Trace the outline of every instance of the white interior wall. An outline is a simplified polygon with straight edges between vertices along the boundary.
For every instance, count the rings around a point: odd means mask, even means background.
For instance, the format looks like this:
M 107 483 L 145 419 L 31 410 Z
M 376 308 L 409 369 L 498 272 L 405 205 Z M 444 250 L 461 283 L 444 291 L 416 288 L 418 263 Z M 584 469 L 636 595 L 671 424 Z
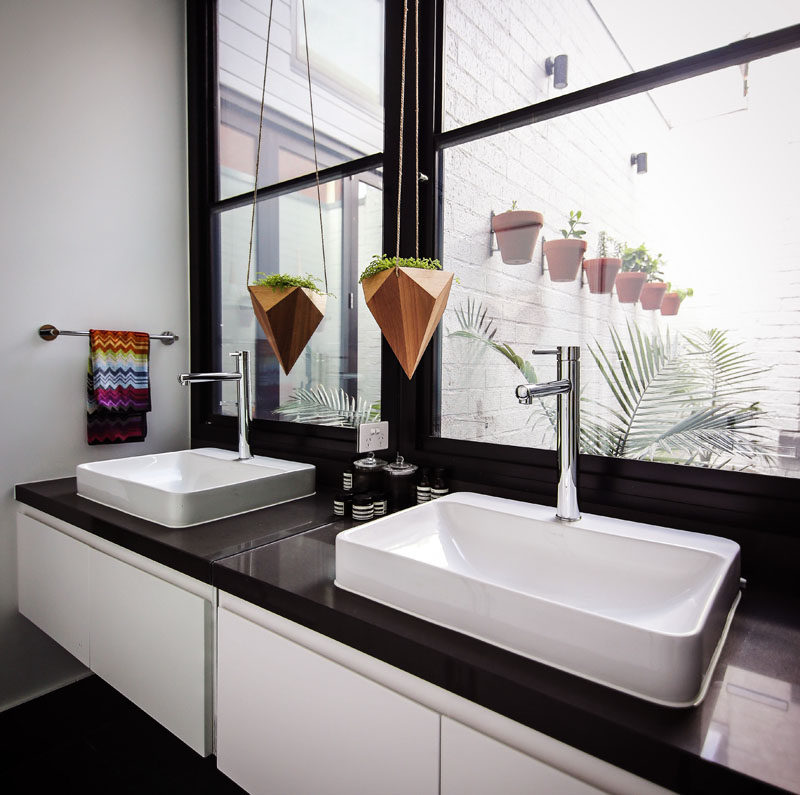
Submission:
M 189 367 L 186 153 L 185 8 L 181 0 L 5 0 L 0 5 L 0 100 L 4 116 L 0 129 L 0 265 L 3 280 L 0 292 L 0 554 L 0 710 L 83 675 L 82 666 L 17 614 L 14 484 L 73 475 L 76 463 L 188 447 L 188 393 L 178 386 L 175 375 Z M 44 322 L 66 329 L 111 328 L 177 332 L 182 339 L 170 348 L 154 341 L 151 355 L 153 410 L 148 416 L 149 434 L 144 443 L 88 447 L 85 434 L 85 378 L 87 339 L 66 337 L 43 343 L 35 331 Z

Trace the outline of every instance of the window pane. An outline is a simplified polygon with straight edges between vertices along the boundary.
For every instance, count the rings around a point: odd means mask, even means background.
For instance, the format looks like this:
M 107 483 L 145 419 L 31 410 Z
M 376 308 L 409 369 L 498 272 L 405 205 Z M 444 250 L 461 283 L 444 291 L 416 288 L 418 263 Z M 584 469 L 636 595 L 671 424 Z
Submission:
M 257 323 L 246 288 L 247 254 L 252 207 L 224 211 L 217 216 L 219 243 L 218 287 L 219 366 L 226 370 L 229 351 L 247 349 L 253 353 L 254 418 L 291 420 L 319 424 L 352 426 L 355 416 L 344 411 L 331 411 L 320 406 L 327 398 L 339 402 L 355 398 L 361 410 L 375 416 L 379 414 L 380 389 L 380 333 L 364 303 L 358 280 L 362 266 L 372 254 L 379 252 L 382 233 L 382 196 L 380 175 L 372 173 L 326 183 L 321 186 L 329 296 L 324 318 L 288 375 L 284 374 Z M 258 203 L 251 280 L 256 272 L 317 276 L 321 288 L 324 279 L 316 187 Z M 219 387 L 222 414 L 235 414 L 235 390 L 227 383 Z M 304 396 L 297 393 L 300 389 L 314 392 Z
M 445 7 L 445 81 L 443 129 L 451 129 L 654 66 L 699 53 L 800 22 L 800 4 L 783 0 L 766 0 L 756 3 L 745 0 L 678 0 L 666 4 L 658 0 L 568 0 L 524 0 L 514 3 L 481 3 L 476 0 L 447 0 Z M 546 69 L 547 59 L 567 55 L 566 88 L 556 88 Z
M 636 96 L 444 151 L 443 263 L 461 279 L 453 288 L 443 326 L 440 407 L 441 436 L 524 446 L 553 447 L 554 396 L 532 406 L 518 405 L 513 388 L 532 376 L 526 361 L 540 381 L 555 378 L 552 359 L 532 356 L 533 347 L 582 345 L 582 414 L 584 451 L 632 458 L 796 476 L 800 475 L 800 280 L 795 228 L 800 206 L 796 182 L 800 167 L 800 107 L 787 101 L 782 87 L 800 78 L 800 50 L 751 63 L 748 93 L 740 113 L 717 110 L 717 82 L 700 78 L 671 86 L 670 107 L 686 122 L 669 127 L 648 94 Z M 673 316 L 622 301 L 619 287 L 610 293 L 591 292 L 586 280 L 555 282 L 557 264 L 543 257 L 543 241 L 558 241 L 569 227 L 569 212 L 582 210 L 588 259 L 599 259 L 598 232 L 662 258 L 663 281 L 694 290 Z M 530 264 L 505 264 L 499 252 L 491 251 L 490 215 L 508 210 L 514 200 L 518 209 L 542 212 L 544 221 Z M 637 173 L 631 154 L 647 154 L 647 172 Z
M 321 0 L 306 0 L 314 111 L 320 169 L 383 150 L 383 0 L 337 0 L 336 4 Z M 220 198 L 226 198 L 253 189 L 269 0 L 220 0 L 218 16 L 218 55 Z M 313 159 L 279 164 L 275 154 L 286 139 L 305 141 L 309 149 L 312 138 L 302 14 L 300 0 L 277 0 L 274 4 L 266 87 L 259 183 L 260 187 L 313 171 Z

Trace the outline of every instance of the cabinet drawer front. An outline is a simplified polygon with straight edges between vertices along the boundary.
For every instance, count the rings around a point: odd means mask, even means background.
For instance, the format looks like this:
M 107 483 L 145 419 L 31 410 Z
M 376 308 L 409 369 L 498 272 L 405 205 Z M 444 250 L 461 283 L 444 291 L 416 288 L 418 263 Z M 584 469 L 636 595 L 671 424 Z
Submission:
M 438 743 L 439 717 L 436 713 L 289 640 L 221 608 L 218 623 L 219 640 L 217 732 L 217 757 L 219 769 L 251 793 L 340 794 L 366 793 L 432 795 L 439 792 Z
M 206 600 L 96 550 L 91 550 L 90 571 L 92 667 L 95 672 L 199 753 L 206 755 L 211 752 L 212 662 L 213 617 L 211 604 Z
M 90 666 L 89 627 L 89 600 L 88 549 L 85 545 L 30 517 L 18 513 L 17 517 L 18 591 L 19 611 L 84 664 Z

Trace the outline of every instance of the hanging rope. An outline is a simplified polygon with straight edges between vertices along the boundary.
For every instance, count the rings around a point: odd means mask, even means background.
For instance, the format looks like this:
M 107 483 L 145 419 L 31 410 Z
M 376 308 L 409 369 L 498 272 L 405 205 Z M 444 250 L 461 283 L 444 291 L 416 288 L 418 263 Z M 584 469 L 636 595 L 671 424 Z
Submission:
M 255 173 L 248 254 L 246 285 L 250 284 L 250 278 L 258 187 L 258 178 L 262 140 L 263 119 L 265 103 L 265 94 L 271 25 L 273 16 L 273 4 L 274 0 L 270 0 L 265 52 L 259 120 Z M 307 68 L 307 77 L 311 123 L 317 195 L 325 292 L 328 293 L 328 282 L 325 249 L 318 160 L 312 89 L 311 81 L 305 0 L 302 0 L 303 25 Z
M 402 47 L 400 111 L 399 138 L 398 179 L 397 210 L 396 255 L 398 261 L 400 256 L 400 240 L 401 206 L 403 171 L 403 151 L 405 111 L 406 63 L 408 0 L 404 0 Z M 415 214 L 415 257 L 419 259 L 419 218 L 420 214 L 419 193 L 419 20 L 419 0 L 414 0 L 415 20 L 414 35 L 415 79 L 415 171 L 414 192 Z

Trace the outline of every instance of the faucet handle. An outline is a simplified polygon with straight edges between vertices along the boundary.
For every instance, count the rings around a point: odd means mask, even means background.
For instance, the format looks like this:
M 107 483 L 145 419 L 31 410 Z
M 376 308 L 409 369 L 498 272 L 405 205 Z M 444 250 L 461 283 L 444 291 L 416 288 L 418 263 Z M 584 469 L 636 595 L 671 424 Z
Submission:
M 580 361 L 580 346 L 558 346 L 557 348 L 547 349 L 532 349 L 532 355 L 553 355 L 557 356 L 559 360 L 570 361 Z

